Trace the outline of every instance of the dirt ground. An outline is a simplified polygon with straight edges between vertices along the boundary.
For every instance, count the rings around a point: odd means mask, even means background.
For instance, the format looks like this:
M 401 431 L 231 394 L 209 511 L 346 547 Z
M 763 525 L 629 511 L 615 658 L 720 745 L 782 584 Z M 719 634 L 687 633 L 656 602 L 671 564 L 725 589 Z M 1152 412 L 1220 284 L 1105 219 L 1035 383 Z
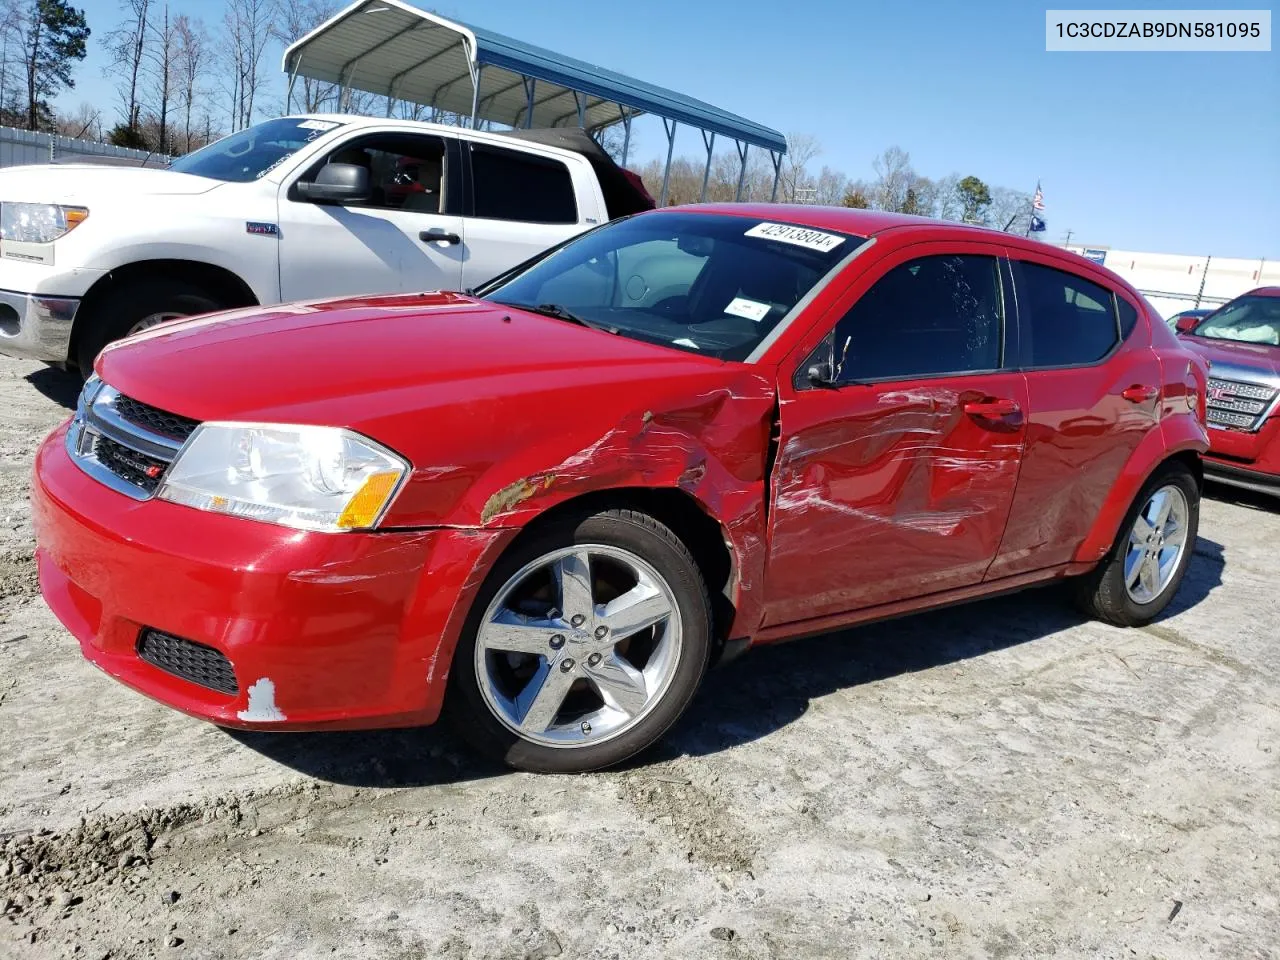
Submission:
M 496 771 L 473 760 L 445 730 L 339 735 L 231 734 L 150 703 L 88 666 L 37 595 L 27 494 L 32 451 L 75 395 L 68 378 L 34 364 L 0 361 L 0 957 L 506 958 L 1099 957 L 1280 957 L 1280 562 L 1280 505 L 1211 488 L 1195 558 L 1174 607 L 1156 626 L 1126 631 L 1081 621 L 1052 589 L 754 652 L 712 674 L 690 714 L 657 753 L 622 770 L 581 777 L 540 777 Z

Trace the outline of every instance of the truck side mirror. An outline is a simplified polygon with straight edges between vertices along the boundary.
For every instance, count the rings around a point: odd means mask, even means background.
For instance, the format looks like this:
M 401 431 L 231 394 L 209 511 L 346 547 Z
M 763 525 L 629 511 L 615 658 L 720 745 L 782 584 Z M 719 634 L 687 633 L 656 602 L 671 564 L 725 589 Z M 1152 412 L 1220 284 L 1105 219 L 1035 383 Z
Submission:
M 1179 333 L 1191 333 L 1198 325 L 1202 319 L 1194 316 L 1184 316 L 1178 318 L 1176 322 L 1176 331 Z
M 338 203 L 368 199 L 371 195 L 369 170 L 361 165 L 331 162 L 322 167 L 313 181 L 308 182 L 304 181 L 297 184 L 297 191 L 300 196 L 308 200 L 321 203 Z

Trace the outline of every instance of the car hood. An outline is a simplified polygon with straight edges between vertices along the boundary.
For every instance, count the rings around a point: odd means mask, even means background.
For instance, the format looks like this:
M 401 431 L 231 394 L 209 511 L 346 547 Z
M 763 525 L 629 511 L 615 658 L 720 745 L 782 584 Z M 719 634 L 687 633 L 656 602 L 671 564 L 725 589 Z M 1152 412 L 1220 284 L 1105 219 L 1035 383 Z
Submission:
M 123 197 L 145 195 L 191 195 L 205 193 L 222 185 L 220 181 L 162 169 L 84 164 L 50 165 L 15 166 L 0 171 L 0 201 L 19 201 L 91 205 L 96 198 L 104 197 L 114 201 Z
M 1182 341 L 1211 362 L 1211 375 L 1229 377 L 1242 375 L 1247 372 L 1253 372 L 1269 379 L 1280 379 L 1280 347 L 1263 344 L 1183 335 Z
M 492 398 L 567 392 L 594 396 L 597 406 L 613 400 L 623 387 L 632 398 L 663 377 L 698 376 L 724 368 L 720 361 L 637 341 L 449 292 L 254 307 L 166 324 L 108 347 L 97 366 L 105 381 L 135 399 L 198 420 L 260 420 L 364 427 L 415 411 L 460 404 L 476 408 Z
M 769 439 L 776 412 L 776 383 L 770 371 L 645 343 L 457 294 L 433 293 L 248 309 L 166 324 L 104 350 L 96 367 L 105 381 L 134 399 L 194 419 L 346 426 L 406 456 L 413 471 L 382 522 L 404 528 L 519 525 L 552 506 L 578 496 L 622 488 L 679 489 L 708 507 L 753 566 L 759 566 Z

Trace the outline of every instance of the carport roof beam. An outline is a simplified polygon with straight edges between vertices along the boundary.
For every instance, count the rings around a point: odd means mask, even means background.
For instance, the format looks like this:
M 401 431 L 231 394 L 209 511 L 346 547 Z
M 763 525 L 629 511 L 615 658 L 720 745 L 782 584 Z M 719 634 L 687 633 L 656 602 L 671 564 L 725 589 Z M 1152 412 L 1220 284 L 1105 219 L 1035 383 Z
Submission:
M 786 152 L 785 138 L 779 132 L 683 94 L 639 80 L 490 31 L 440 17 L 401 0 L 358 0 L 286 49 L 282 64 L 287 74 L 328 83 L 342 84 L 384 97 L 393 88 L 400 100 L 426 105 L 479 120 L 512 126 L 551 126 L 550 119 L 572 114 L 581 101 L 580 125 L 593 130 L 620 122 L 624 116 L 647 113 L 779 153 Z M 530 116 L 522 79 L 534 80 L 551 95 L 540 98 Z M 471 91 L 446 82 L 460 76 L 477 78 Z

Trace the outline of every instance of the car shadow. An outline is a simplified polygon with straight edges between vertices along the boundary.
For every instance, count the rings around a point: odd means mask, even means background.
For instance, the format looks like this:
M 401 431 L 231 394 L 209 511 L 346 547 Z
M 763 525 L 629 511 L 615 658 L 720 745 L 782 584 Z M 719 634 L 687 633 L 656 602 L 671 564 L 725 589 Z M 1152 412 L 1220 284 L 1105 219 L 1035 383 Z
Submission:
M 708 755 L 760 739 L 801 718 L 813 700 L 838 690 L 964 661 L 1040 639 L 1086 621 L 1071 605 L 1065 585 L 1056 584 L 1011 595 L 761 648 L 710 672 L 688 713 L 659 746 L 625 765 L 634 768 L 685 755 Z M 432 727 L 406 730 L 346 733 L 279 734 L 226 730 L 241 744 L 281 764 L 318 779 L 351 786 L 388 787 L 427 786 L 487 778 L 507 771 L 474 756 L 443 723 Z M 1225 555 L 1221 544 L 1201 537 L 1178 593 L 1160 619 L 1175 616 L 1201 602 L 1220 584 Z
M 69 410 L 74 411 L 83 382 L 78 374 L 46 365 L 29 374 L 25 378 L 38 392 Z

